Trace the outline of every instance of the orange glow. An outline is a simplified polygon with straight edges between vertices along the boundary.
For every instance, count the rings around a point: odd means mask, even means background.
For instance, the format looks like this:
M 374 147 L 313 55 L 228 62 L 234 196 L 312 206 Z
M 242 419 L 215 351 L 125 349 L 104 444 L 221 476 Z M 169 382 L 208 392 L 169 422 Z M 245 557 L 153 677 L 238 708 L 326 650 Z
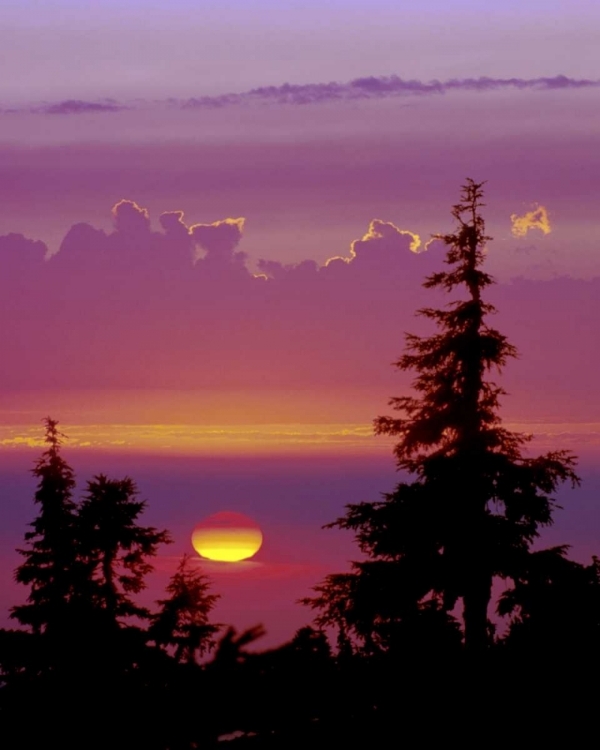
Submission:
M 552 230 L 547 209 L 543 206 L 537 206 L 533 209 L 522 216 L 515 214 L 511 214 L 512 234 L 516 237 L 523 237 L 527 235 L 530 230 L 538 229 L 545 235 L 550 234 Z
M 202 557 L 216 561 L 236 562 L 253 557 L 259 550 L 262 544 L 263 538 L 261 530 L 253 520 L 242 514 L 231 512 L 220 512 L 210 516 L 196 526 L 192 534 L 192 544 L 196 552 Z

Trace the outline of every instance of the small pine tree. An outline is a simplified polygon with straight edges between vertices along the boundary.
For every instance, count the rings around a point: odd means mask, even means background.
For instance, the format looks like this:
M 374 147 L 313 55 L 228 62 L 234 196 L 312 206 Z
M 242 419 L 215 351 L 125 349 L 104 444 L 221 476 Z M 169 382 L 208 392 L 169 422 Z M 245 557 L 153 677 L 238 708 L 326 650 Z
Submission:
M 67 627 L 69 606 L 75 591 L 79 566 L 76 545 L 76 506 L 72 498 L 75 482 L 74 471 L 61 455 L 61 445 L 65 436 L 58 430 L 58 422 L 48 417 L 44 420 L 46 449 L 36 463 L 32 473 L 39 480 L 34 501 L 39 507 L 39 515 L 30 525 L 32 529 L 24 535 L 28 548 L 17 550 L 26 560 L 15 571 L 16 581 L 30 587 L 27 604 L 12 607 L 11 617 L 32 629 L 34 633 L 60 633 Z
M 167 587 L 168 598 L 158 601 L 160 609 L 154 618 L 150 633 L 154 641 L 159 645 L 166 648 L 173 647 L 176 660 L 187 664 L 196 662 L 197 657 L 201 657 L 212 648 L 215 642 L 214 637 L 221 626 L 210 622 L 209 616 L 220 596 L 209 593 L 210 580 L 198 567 L 192 566 L 190 555 L 184 555 Z
M 403 416 L 376 418 L 375 433 L 396 436 L 395 454 L 398 468 L 414 479 L 402 482 L 380 502 L 349 505 L 346 515 L 330 525 L 354 531 L 367 560 L 356 564 L 350 578 L 329 577 L 308 603 L 322 612 L 321 625 L 343 618 L 349 630 L 366 642 L 373 632 L 384 647 L 390 642 L 381 636 L 421 614 L 450 613 L 462 599 L 465 645 L 478 653 L 491 642 L 488 615 L 493 577 L 517 577 L 541 528 L 552 522 L 553 492 L 566 479 L 577 485 L 574 457 L 568 451 L 557 451 L 531 458 L 523 452 L 531 436 L 512 432 L 502 426 L 498 402 L 504 391 L 487 377 L 491 370 L 499 371 L 517 351 L 500 332 L 489 326 L 487 319 L 495 310 L 481 295 L 494 280 L 482 270 L 488 238 L 481 213 L 484 184 L 468 180 L 462 189 L 461 199 L 451 212 L 458 225 L 454 233 L 437 236 L 448 248 L 445 262 L 450 269 L 429 276 L 423 286 L 451 292 L 463 288 L 465 296 L 442 309 L 424 308 L 418 313 L 434 323 L 439 331 L 428 337 L 406 335 L 406 352 L 395 364 L 401 370 L 415 372 L 414 395 L 392 398 L 389 404 Z

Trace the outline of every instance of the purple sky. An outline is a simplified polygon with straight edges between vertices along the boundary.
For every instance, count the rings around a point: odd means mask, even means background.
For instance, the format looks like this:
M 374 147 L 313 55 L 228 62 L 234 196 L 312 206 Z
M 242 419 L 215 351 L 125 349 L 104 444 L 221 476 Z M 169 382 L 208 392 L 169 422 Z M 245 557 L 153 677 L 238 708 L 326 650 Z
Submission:
M 5 0 L 0 11 L 3 95 L 13 101 L 112 96 L 116 97 L 193 96 L 288 82 L 344 80 L 365 75 L 397 73 L 406 78 L 445 78 L 478 75 L 532 77 L 562 73 L 584 77 L 597 71 L 597 40 L 600 22 L 600 9 L 595 0 L 533 0 L 526 2 L 483 3 L 476 0 L 423 0 L 417 4 L 392 0 L 301 0 L 222 0 L 218 2 L 186 0 Z
M 5 514 L 0 537 L 0 606 L 13 602 L 14 551 L 33 512 L 29 468 L 36 452 L 40 419 L 50 412 L 73 436 L 74 460 L 82 480 L 94 471 L 132 475 L 150 502 L 152 520 L 174 529 L 178 554 L 187 548 L 189 530 L 208 513 L 233 508 L 257 518 L 268 542 L 256 567 L 217 582 L 229 594 L 221 616 L 249 626 L 262 618 L 278 640 L 307 619 L 293 604 L 322 575 L 344 565 L 351 553 L 349 540 L 326 539 L 318 527 L 343 512 L 343 506 L 390 489 L 395 477 L 390 451 L 373 447 L 368 425 L 411 381 L 389 366 L 402 352 L 404 331 L 424 332 L 414 309 L 443 302 L 420 288 L 424 276 L 440 266 L 439 246 L 415 255 L 409 244 L 452 229 L 450 210 L 466 177 L 487 181 L 488 269 L 501 281 L 489 294 L 500 310 L 494 324 L 518 346 L 522 358 L 508 365 L 501 381 L 508 391 L 504 415 L 524 429 L 535 429 L 542 447 L 569 447 L 582 454 L 586 483 L 547 539 L 574 542 L 578 554 L 588 558 L 598 537 L 597 493 L 599 444 L 600 196 L 600 4 L 595 0 L 476 1 L 292 0 L 171 0 L 3 0 L 0 9 L 0 317 L 0 476 Z M 163 578 L 173 562 L 169 552 L 161 561 Z
M 488 226 L 497 243 L 490 259 L 492 270 L 502 276 L 566 274 L 587 277 L 597 275 L 600 267 L 595 238 L 599 167 L 600 89 L 517 90 L 513 88 L 484 92 L 462 92 L 304 105 L 295 104 L 237 105 L 214 109 L 144 104 L 131 111 L 55 115 L 27 113 L 0 114 L 0 166 L 0 233 L 18 232 L 43 241 L 55 253 L 70 225 L 84 220 L 104 229 L 111 228 L 110 208 L 123 197 L 149 209 L 155 228 L 160 212 L 183 209 L 188 224 L 241 216 L 247 218 L 242 247 L 254 265 L 260 257 L 290 262 L 312 258 L 321 263 L 333 255 L 346 255 L 350 242 L 363 235 L 372 219 L 379 218 L 426 237 L 448 226 L 450 208 L 458 187 L 466 176 L 488 180 Z M 511 237 L 510 216 L 530 210 L 537 203 L 548 208 L 553 232 L 545 237 L 535 230 L 521 238 Z
M 589 277 L 599 273 L 593 237 L 600 129 L 599 87 L 590 86 L 599 76 L 600 5 L 591 0 L 482 3 L 471 0 L 425 0 L 417 5 L 389 0 L 308 2 L 155 0 L 7 0 L 0 10 L 1 77 L 0 112 L 0 233 L 19 232 L 44 241 L 54 253 L 71 224 L 82 220 L 109 229 L 109 209 L 121 198 L 133 199 L 156 216 L 164 210 L 183 209 L 189 222 L 210 222 L 229 216 L 247 217 L 244 250 L 254 262 L 261 256 L 289 262 L 341 254 L 375 217 L 427 236 L 439 229 L 457 187 L 466 175 L 489 181 L 489 229 L 502 244 L 510 237 L 508 219 L 540 202 L 552 213 L 553 233 L 540 244 L 534 235 L 517 244 L 528 253 L 514 256 L 515 244 L 494 255 L 494 270 L 507 276 L 564 273 Z M 432 78 L 445 86 L 430 88 Z M 281 89 L 286 82 L 300 88 Z

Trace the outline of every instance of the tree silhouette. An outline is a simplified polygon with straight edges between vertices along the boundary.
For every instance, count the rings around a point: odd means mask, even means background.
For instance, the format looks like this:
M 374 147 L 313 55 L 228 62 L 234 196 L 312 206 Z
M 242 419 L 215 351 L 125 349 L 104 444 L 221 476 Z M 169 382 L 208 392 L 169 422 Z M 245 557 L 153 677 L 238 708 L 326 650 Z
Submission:
M 556 663 L 559 659 L 596 661 L 600 656 L 600 560 L 595 556 L 591 564 L 587 566 L 568 559 L 566 545 L 538 551 L 529 555 L 525 566 L 516 574 L 513 586 L 502 594 L 498 603 L 499 614 L 511 616 L 510 626 L 503 643 L 520 656 L 529 659 L 535 658 Z
M 514 347 L 486 321 L 495 308 L 481 297 L 494 280 L 481 269 L 487 238 L 482 213 L 483 184 L 468 179 L 452 212 L 457 224 L 455 232 L 437 237 L 448 247 L 445 263 L 450 267 L 427 278 L 423 286 L 450 292 L 462 288 L 466 295 L 441 309 L 425 308 L 418 313 L 434 323 L 438 331 L 427 338 L 406 334 L 406 351 L 395 364 L 401 370 L 415 372 L 414 395 L 392 398 L 390 404 L 402 417 L 377 417 L 374 432 L 397 437 L 395 453 L 398 469 L 413 477 L 413 481 L 403 481 L 380 502 L 349 505 L 346 514 L 330 525 L 354 531 L 361 550 L 367 555 L 367 561 L 355 563 L 351 578 L 329 578 L 317 591 L 320 596 L 306 601 L 328 619 L 328 613 L 343 619 L 348 630 L 368 644 L 389 648 L 389 642 L 381 634 L 427 611 L 453 628 L 449 614 L 462 599 L 465 645 L 477 653 L 489 646 L 491 631 L 488 614 L 493 576 L 511 577 L 522 568 L 541 527 L 552 523 L 553 493 L 565 479 L 577 484 L 574 458 L 568 451 L 557 451 L 531 458 L 523 450 L 532 437 L 503 428 L 499 414 L 499 399 L 505 392 L 488 378 L 490 370 L 500 371 L 508 359 L 517 355 Z
M 220 596 L 209 593 L 210 582 L 207 576 L 198 568 L 192 565 L 190 556 L 186 554 L 182 557 L 177 569 L 167 587 L 168 598 L 158 601 L 160 608 L 154 619 L 151 629 L 151 636 L 157 644 L 166 647 L 173 647 L 175 658 L 179 661 L 187 663 L 195 663 L 198 657 L 202 657 L 214 644 L 214 637 L 221 625 L 209 623 L 209 615 Z
M 134 482 L 128 477 L 121 480 L 113 480 L 100 473 L 87 483 L 87 493 L 80 505 L 79 514 L 80 554 L 90 571 L 90 595 L 95 609 L 102 613 L 106 622 L 116 625 L 125 618 L 136 617 L 149 620 L 150 616 L 148 609 L 135 603 L 132 596 L 146 588 L 145 578 L 153 569 L 150 559 L 156 555 L 159 545 L 171 542 L 167 531 L 138 525 L 138 519 L 147 504 L 137 499 L 138 491 Z
M 64 436 L 59 430 L 57 421 L 48 417 L 44 420 L 46 449 L 36 463 L 32 473 L 39 480 L 34 500 L 39 507 L 39 514 L 31 524 L 32 530 L 27 532 L 24 537 L 28 547 L 17 551 L 26 559 L 15 572 L 16 581 L 30 587 L 27 604 L 12 607 L 11 617 L 30 627 L 34 633 L 59 634 L 68 626 L 68 607 L 73 598 L 80 568 L 75 542 L 77 521 L 75 504 L 72 498 L 75 482 L 73 470 L 61 455 L 61 447 Z
M 230 626 L 219 640 L 217 644 L 214 656 L 209 667 L 225 670 L 229 669 L 246 662 L 248 658 L 248 654 L 245 650 L 246 647 L 263 637 L 267 633 L 262 625 L 257 625 L 238 633 L 234 626 Z
M 315 623 L 322 628 L 334 628 L 337 633 L 338 659 L 351 658 L 357 648 L 356 639 L 361 643 L 359 650 L 362 655 L 375 656 L 384 651 L 387 656 L 402 660 L 408 657 L 432 658 L 451 655 L 460 649 L 461 635 L 457 621 L 445 611 L 435 597 L 423 601 L 422 571 L 411 569 L 401 560 L 376 560 L 354 563 L 355 572 L 329 575 L 322 584 L 315 587 L 316 596 L 304 598 L 302 602 L 319 611 Z

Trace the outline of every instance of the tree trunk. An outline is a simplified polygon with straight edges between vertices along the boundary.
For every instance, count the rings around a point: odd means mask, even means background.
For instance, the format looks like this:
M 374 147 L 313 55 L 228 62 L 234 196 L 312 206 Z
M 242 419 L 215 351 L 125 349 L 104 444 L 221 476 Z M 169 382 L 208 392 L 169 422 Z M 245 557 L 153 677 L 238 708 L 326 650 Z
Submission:
M 488 608 L 491 597 L 491 578 L 482 570 L 480 574 L 475 574 L 474 579 L 469 585 L 468 590 L 463 597 L 463 615 L 465 631 L 465 647 L 471 653 L 480 653 L 486 650 L 489 645 L 488 620 Z
M 111 621 L 116 621 L 117 592 L 114 580 L 114 554 L 111 552 L 105 552 L 102 562 L 102 568 L 105 581 L 105 607 Z

